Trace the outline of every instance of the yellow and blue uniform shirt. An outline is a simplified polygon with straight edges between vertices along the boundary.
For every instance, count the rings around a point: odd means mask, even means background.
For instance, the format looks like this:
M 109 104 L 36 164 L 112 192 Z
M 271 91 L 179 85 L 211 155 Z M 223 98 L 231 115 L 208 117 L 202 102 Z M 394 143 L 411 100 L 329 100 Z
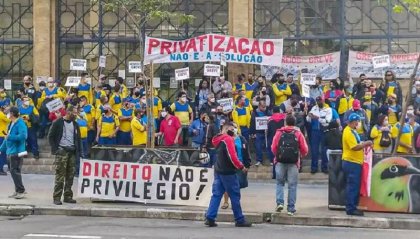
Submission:
M 382 131 L 381 131 L 379 126 L 375 125 L 372 129 L 370 135 L 370 136 L 373 140 L 373 150 L 384 150 L 388 148 L 389 147 L 384 147 L 380 146 L 380 142 L 382 137 Z M 398 133 L 398 128 L 391 126 L 389 126 L 390 129 L 389 134 L 392 139 L 394 139 L 397 137 Z
M 91 85 L 89 84 L 84 84 L 86 85 L 79 84 L 78 89 L 78 96 L 79 98 L 83 96 L 85 96 L 89 104 L 92 104 L 93 98 Z
M 236 91 L 242 90 L 245 90 L 245 84 L 241 84 L 237 83 L 233 85 L 233 89 L 234 93 Z M 238 95 L 236 95 L 235 98 L 236 99 Z
M 95 114 L 95 119 L 98 121 L 100 117 L 101 117 L 104 112 L 104 107 L 103 105 L 99 105 L 95 110 L 96 111 Z
M 103 90 L 99 91 L 100 92 L 96 91 L 95 91 L 93 96 L 94 100 L 94 103 L 96 107 L 100 105 L 101 105 L 100 99 L 102 96 L 106 96 L 106 92 Z
M 83 106 L 83 110 L 85 113 L 88 126 L 88 129 L 93 128 L 94 124 L 95 114 L 96 116 L 96 110 L 92 105 L 88 104 L 88 105 Z
M 390 105 L 389 108 L 390 112 L 388 114 L 388 120 L 390 125 L 394 125 L 398 123 L 398 118 L 397 113 L 398 115 L 397 105 L 393 106 Z
M 124 99 L 128 97 L 129 95 L 129 91 L 125 84 L 121 84 L 120 87 L 121 85 L 120 91 L 121 97 Z
M 30 120 L 30 115 L 33 114 L 39 117 L 39 113 L 37 109 L 32 105 L 30 105 L 26 108 L 22 106 L 19 107 L 19 110 L 21 118 L 25 120 L 24 121 L 29 129 L 30 128 L 32 127 Z
M 46 98 L 48 96 L 52 96 L 54 100 L 55 99 L 59 98 L 63 101 L 66 95 L 66 93 L 63 89 L 56 87 L 54 87 L 54 88 L 50 90 L 49 88 L 45 88 L 43 92 L 42 93 L 40 101 L 39 101 L 38 105 L 42 105 L 42 103 Z
M 122 101 L 123 99 L 121 95 L 118 95 L 114 93 L 115 94 L 112 94 L 109 100 L 109 104 L 114 112 L 118 112 L 121 109 L 122 105 Z
M 281 84 L 276 83 L 272 86 L 275 97 L 275 105 L 279 106 L 281 104 L 285 101 L 287 100 L 288 96 L 290 96 L 292 93 L 290 86 L 285 83 Z
M 361 143 L 360 137 L 357 132 L 348 126 L 346 126 L 343 132 L 342 140 L 343 144 L 343 150 L 342 159 L 346 161 L 359 164 L 363 164 L 364 160 L 364 152 L 365 151 L 361 150 L 356 151 L 352 149 L 357 146 L 357 145 Z
M 192 113 L 193 112 L 191 107 L 190 107 L 188 103 L 182 104 L 177 101 L 171 105 L 171 108 L 175 115 L 176 116 L 178 117 L 181 123 L 181 125 L 189 125 L 190 123 L 190 113 Z
M 7 133 L 9 122 L 10 124 L 10 119 L 8 119 L 5 113 L 1 111 L 0 112 L 0 137 L 3 138 L 4 138 Z
M 118 117 L 128 117 L 133 116 L 133 109 L 129 109 L 121 108 L 118 112 Z M 119 130 L 123 132 L 130 132 L 131 128 L 131 122 L 129 121 L 120 121 L 120 128 Z
M 100 125 L 101 130 L 100 137 L 110 137 L 114 132 L 117 127 L 119 127 L 120 123 L 118 117 L 117 117 L 112 114 L 111 116 L 107 116 L 104 114 L 102 114 L 99 119 L 98 121 Z
M 252 95 L 254 91 L 254 90 L 257 86 L 257 84 L 259 83 L 255 82 L 252 84 L 251 84 L 248 82 L 247 82 L 243 85 L 245 85 L 246 97 L 248 100 L 252 100 Z
M 11 105 L 11 101 L 10 98 L 2 98 L 4 99 L 0 99 L 0 107 L 10 106 Z
M 146 144 L 147 140 L 147 132 L 146 128 L 147 120 L 147 116 L 146 118 L 145 116 L 140 119 L 139 119 L 136 117 L 133 118 L 131 122 L 131 128 L 133 140 L 133 145 L 141 145 Z
M 411 146 L 414 132 L 412 127 L 407 122 L 402 129 L 401 137 L 400 138 L 400 142 Z M 398 153 L 408 153 L 409 151 L 408 149 L 402 146 L 398 145 L 397 150 Z M 399 123 L 398 122 L 395 126 L 399 132 L 400 128 L 401 128 Z
M 232 113 L 232 116 L 233 120 L 238 126 L 243 127 L 250 127 L 251 119 L 251 114 L 249 108 L 250 107 L 245 107 L 241 108 L 239 107 L 235 107 Z
M 86 118 L 78 116 L 76 120 L 77 124 L 78 123 L 80 131 L 81 139 L 86 139 L 88 134 L 88 122 Z
M 156 97 L 154 97 L 154 102 L 153 113 L 153 117 L 156 119 L 160 118 L 159 111 L 162 111 L 162 102 L 160 98 Z
M 341 97 L 339 100 L 338 110 L 337 110 L 339 115 L 342 115 L 346 113 L 347 111 L 351 109 L 353 104 L 354 98 L 350 96 L 351 97 L 345 98 L 347 97 Z

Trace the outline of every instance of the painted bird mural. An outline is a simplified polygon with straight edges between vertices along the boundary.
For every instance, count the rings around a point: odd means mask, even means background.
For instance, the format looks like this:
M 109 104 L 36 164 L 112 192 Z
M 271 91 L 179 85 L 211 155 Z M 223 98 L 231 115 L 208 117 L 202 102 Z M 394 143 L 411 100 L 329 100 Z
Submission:
M 370 198 L 364 198 L 363 202 L 368 210 L 375 211 L 411 212 L 412 204 L 410 193 L 410 180 L 413 175 L 420 175 L 420 170 L 414 167 L 409 160 L 399 157 L 391 157 L 380 161 L 372 168 L 371 187 L 371 193 Z

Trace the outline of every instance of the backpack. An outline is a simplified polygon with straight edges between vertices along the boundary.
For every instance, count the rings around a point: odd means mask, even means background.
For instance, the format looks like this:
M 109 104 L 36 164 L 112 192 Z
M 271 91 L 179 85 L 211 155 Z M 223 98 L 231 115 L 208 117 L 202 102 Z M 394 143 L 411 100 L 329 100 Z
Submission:
M 382 131 L 382 134 L 379 144 L 381 147 L 389 147 L 392 143 L 391 137 L 390 136 L 390 132 L 388 131 Z
M 295 130 L 294 130 L 290 132 L 283 132 L 278 143 L 277 149 L 277 153 L 276 157 L 278 162 L 288 164 L 295 164 L 298 162 L 299 158 L 299 143 L 297 138 L 295 134 Z

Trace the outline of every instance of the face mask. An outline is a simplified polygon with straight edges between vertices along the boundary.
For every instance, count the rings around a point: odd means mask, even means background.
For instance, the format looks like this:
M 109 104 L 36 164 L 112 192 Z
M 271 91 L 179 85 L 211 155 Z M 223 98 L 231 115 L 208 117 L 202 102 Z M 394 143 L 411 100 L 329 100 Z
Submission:
M 7 113 L 7 118 L 10 119 L 11 115 L 10 113 Z
M 83 117 L 87 116 L 86 115 L 86 113 L 84 112 L 80 112 L 80 116 Z
M 164 119 L 167 115 L 167 112 L 161 112 L 161 115 Z
M 258 82 L 260 86 L 263 86 L 263 84 L 264 86 L 263 81 L 259 81 L 261 82 Z
M 141 103 L 145 104 L 146 103 L 146 99 L 141 99 Z
M 248 79 L 248 81 L 249 83 L 253 83 L 253 79 Z
M 234 130 L 234 134 L 237 135 L 238 135 L 238 129 L 236 127 Z
M 30 104 L 30 102 L 29 101 L 25 101 L 22 103 L 26 106 L 29 106 Z
M 218 115 L 223 115 L 223 112 L 217 112 Z
M 49 83 L 47 84 L 49 88 L 50 88 L 54 87 L 54 83 Z
M 209 99 L 210 102 L 213 103 L 215 102 L 215 98 L 213 98 Z
M 262 94 L 265 95 L 268 93 L 266 91 L 262 91 Z
M 229 130 L 228 129 L 227 134 L 232 137 L 235 135 L 235 132 L 231 130 Z
M 412 109 L 408 110 L 407 109 L 407 114 L 412 115 L 414 114 L 414 110 Z
M 372 96 L 366 96 L 364 97 L 366 101 L 367 99 L 368 101 L 372 99 Z
M 45 88 L 44 86 L 40 86 L 42 87 L 39 87 L 42 92 Z
M 27 86 L 30 86 L 31 83 L 29 82 L 25 82 L 26 87 Z
M 388 120 L 385 120 L 383 123 L 383 125 L 387 126 L 388 124 Z

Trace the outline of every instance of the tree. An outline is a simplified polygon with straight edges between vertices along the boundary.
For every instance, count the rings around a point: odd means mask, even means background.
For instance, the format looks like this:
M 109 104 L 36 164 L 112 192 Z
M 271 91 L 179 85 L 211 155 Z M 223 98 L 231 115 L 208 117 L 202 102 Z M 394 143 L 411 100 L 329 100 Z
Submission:
M 117 11 L 121 10 L 124 11 L 134 24 L 134 27 L 138 30 L 140 47 L 140 59 L 142 63 L 142 68 L 144 73 L 144 53 L 145 35 L 143 31 L 142 31 L 148 22 L 155 19 L 163 21 L 167 20 L 174 21 L 179 25 L 181 25 L 192 22 L 194 20 L 194 16 L 170 11 L 170 7 L 176 1 L 172 0 L 105 0 L 100 1 L 106 11 Z M 148 134 L 146 147 L 154 148 L 154 133 L 153 104 L 154 95 L 153 84 L 153 63 L 150 68 L 151 76 L 148 81 L 145 76 L 141 79 L 145 81 L 147 102 L 147 116 L 148 120 L 147 124 Z M 98 3 L 98 0 L 90 0 L 94 3 Z
M 407 10 L 415 14 L 418 13 L 420 13 L 420 0 L 399 0 L 393 7 L 393 11 L 396 13 L 401 13 Z

